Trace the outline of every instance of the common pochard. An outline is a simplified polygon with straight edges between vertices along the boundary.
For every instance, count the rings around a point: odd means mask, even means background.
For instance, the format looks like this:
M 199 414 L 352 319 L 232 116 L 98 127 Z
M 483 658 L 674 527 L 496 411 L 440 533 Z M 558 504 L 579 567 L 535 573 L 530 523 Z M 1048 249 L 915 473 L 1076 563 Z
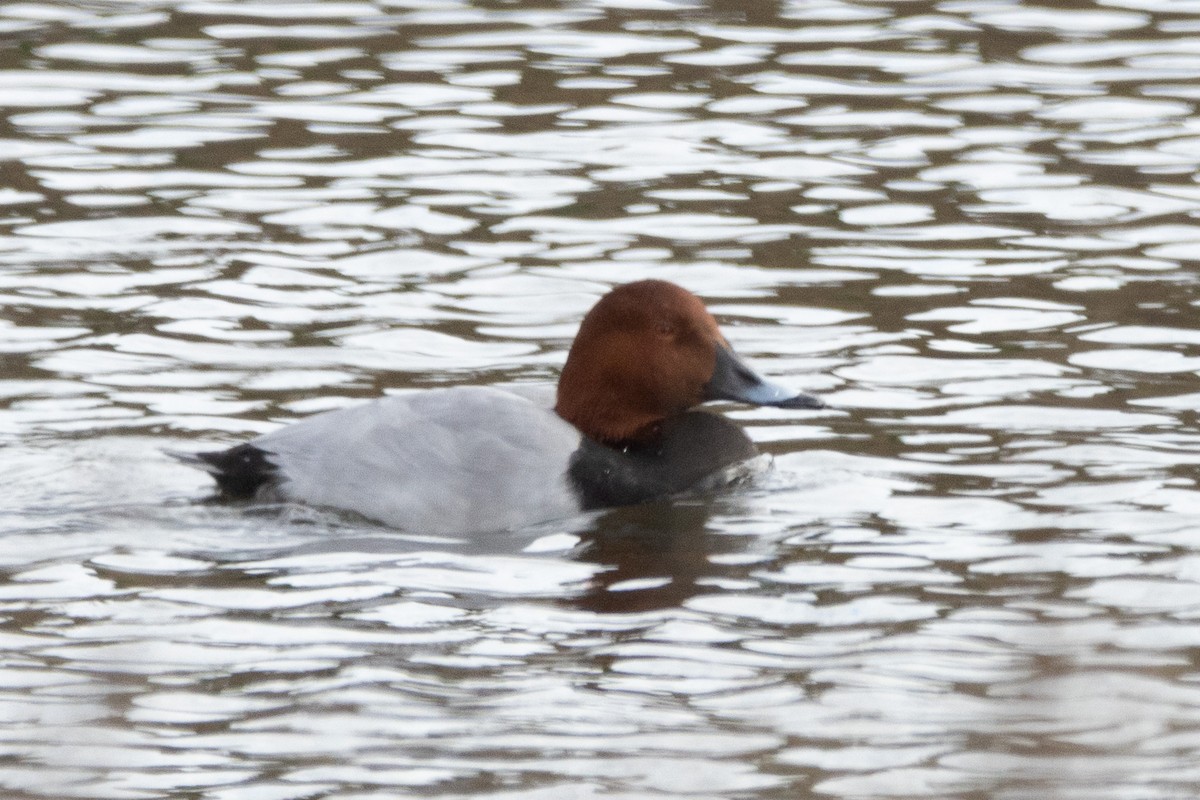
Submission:
M 552 409 L 519 394 L 495 388 L 468 386 L 420 391 L 317 414 L 224 451 L 179 455 L 181 459 L 213 474 L 222 497 L 302 503 L 345 510 L 415 533 L 450 534 L 507 529 L 569 516 L 591 509 L 637 503 L 691 489 L 758 454 L 742 428 L 718 415 L 691 409 L 707 401 L 724 400 L 794 409 L 822 408 L 821 400 L 764 380 L 735 354 L 700 299 L 672 282 L 645 280 L 618 286 L 603 297 L 583 319 L 559 379 L 556 403 Z

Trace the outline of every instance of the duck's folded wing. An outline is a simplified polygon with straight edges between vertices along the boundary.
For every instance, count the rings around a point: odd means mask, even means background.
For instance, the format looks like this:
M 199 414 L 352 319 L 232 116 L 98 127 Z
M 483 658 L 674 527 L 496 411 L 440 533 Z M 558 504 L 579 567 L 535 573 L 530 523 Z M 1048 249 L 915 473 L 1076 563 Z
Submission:
M 348 510 L 412 532 L 460 533 L 513 527 L 572 514 L 581 507 L 565 476 L 570 457 L 579 444 L 579 433 L 553 413 L 511 393 L 483 387 L 460 387 L 385 398 L 368 404 L 320 414 L 265 435 L 243 446 L 259 452 L 274 471 L 258 490 L 259 497 L 303 502 Z

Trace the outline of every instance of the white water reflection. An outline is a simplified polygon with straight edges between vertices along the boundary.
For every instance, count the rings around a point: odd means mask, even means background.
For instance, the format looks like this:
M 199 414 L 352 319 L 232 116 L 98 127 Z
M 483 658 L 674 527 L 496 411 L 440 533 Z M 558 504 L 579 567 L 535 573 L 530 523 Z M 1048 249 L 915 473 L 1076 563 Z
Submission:
M 246 798 L 434 796 L 452 798 L 840 797 L 1177 798 L 1195 794 L 1197 526 L 1197 278 L 1196 2 L 1141 0 L 1050 6 L 991 2 L 787 3 L 751 7 L 656 2 L 523 5 L 375 2 L 72 5 L 31 1 L 0 7 L 0 28 L 16 42 L 0 65 L 3 164 L 0 313 L 0 643 L 0 787 L 12 798 Z M 481 540 L 434 539 L 308 508 L 205 505 L 206 480 L 160 452 L 232 443 L 301 415 L 393 392 L 454 383 L 504 383 L 539 391 L 553 382 L 579 318 L 610 284 L 649 277 L 678 281 L 705 297 L 736 347 L 772 378 L 826 395 L 837 410 L 815 415 L 729 408 L 774 460 L 733 491 L 569 520 Z

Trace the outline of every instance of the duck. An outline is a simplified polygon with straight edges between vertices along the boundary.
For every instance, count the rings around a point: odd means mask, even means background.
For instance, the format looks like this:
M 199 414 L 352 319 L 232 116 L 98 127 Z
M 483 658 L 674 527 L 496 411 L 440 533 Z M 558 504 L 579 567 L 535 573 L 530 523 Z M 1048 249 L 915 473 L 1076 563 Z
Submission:
M 517 529 L 598 509 L 637 504 L 720 483 L 720 475 L 760 454 L 741 427 L 719 414 L 697 407 L 715 400 L 791 409 L 821 409 L 822 400 L 765 379 L 736 354 L 700 298 L 673 282 L 651 279 L 618 285 L 602 297 L 583 318 L 561 371 L 554 403 L 539 403 L 528 395 L 496 387 L 469 385 L 421 390 L 318 413 L 224 450 L 171 454 L 209 473 L 216 481 L 217 499 L 302 504 L 350 512 L 408 533 L 458 535 Z

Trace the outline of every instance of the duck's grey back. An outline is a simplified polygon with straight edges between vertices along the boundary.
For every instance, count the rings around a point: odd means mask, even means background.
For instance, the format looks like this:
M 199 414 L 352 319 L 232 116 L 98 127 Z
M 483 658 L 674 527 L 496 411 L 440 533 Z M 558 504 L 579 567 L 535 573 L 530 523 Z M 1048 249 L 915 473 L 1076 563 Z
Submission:
M 566 477 L 566 466 L 581 440 L 578 432 L 555 413 L 513 393 L 487 387 L 455 387 L 384 398 L 366 404 L 319 414 L 255 439 L 249 444 L 265 452 L 277 469 L 276 478 L 260 490 L 260 498 L 290 500 L 350 510 L 413 533 L 448 534 L 505 529 L 577 513 L 581 506 Z

